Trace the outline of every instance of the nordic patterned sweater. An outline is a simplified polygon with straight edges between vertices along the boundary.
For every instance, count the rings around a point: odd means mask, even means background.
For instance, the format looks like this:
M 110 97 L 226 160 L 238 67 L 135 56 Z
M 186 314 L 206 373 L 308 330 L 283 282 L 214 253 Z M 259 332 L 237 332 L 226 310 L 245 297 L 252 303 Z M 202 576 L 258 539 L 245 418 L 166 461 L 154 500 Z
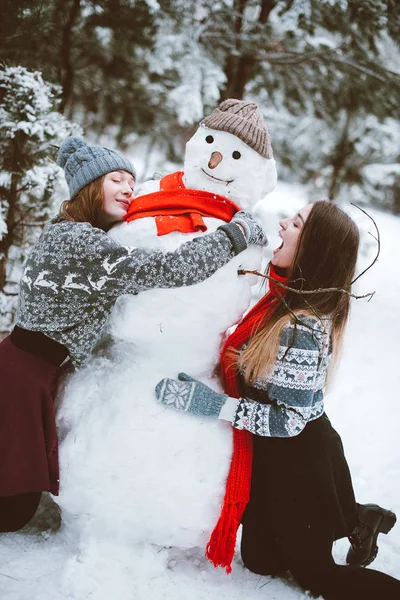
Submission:
M 247 430 L 256 435 L 275 437 L 292 437 L 301 433 L 307 423 L 320 417 L 324 411 L 323 390 L 327 369 L 331 356 L 330 331 L 330 321 L 326 318 L 321 321 L 313 317 L 299 315 L 299 319 L 306 325 L 290 322 L 282 331 L 277 359 L 270 377 L 261 377 L 251 386 L 243 383 L 242 387 L 243 397 L 237 403 L 232 423 L 235 428 Z
M 43 333 L 66 347 L 75 366 L 83 364 L 96 343 L 117 298 L 124 294 L 134 294 L 150 288 L 168 288 L 192 285 L 204 280 L 229 261 L 233 256 L 246 248 L 244 237 L 235 224 L 225 224 L 222 229 L 184 244 L 174 252 L 149 251 L 132 247 L 125 247 L 109 237 L 104 231 L 87 223 L 78 223 L 65 220 L 55 220 L 48 224 L 30 254 L 24 269 L 21 281 L 16 323 L 19 327 Z

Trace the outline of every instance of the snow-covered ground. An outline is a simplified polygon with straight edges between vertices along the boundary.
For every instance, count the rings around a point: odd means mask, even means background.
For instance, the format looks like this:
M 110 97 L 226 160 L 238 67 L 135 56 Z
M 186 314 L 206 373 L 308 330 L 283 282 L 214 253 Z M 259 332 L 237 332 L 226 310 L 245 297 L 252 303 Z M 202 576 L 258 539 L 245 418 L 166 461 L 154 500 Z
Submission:
M 244 569 L 238 552 L 230 576 L 212 567 L 202 556 L 203 549 L 177 553 L 174 549 L 127 544 L 127 537 L 117 537 L 110 531 L 92 538 L 78 553 L 73 524 L 55 534 L 36 534 L 29 531 L 0 535 L 0 595 L 5 600 L 110 600 L 178 600 L 189 597 L 193 600 L 238 600 L 243 597 L 288 600 L 310 597 L 291 580 L 256 576 Z M 342 437 L 352 473 L 357 497 L 360 502 L 375 502 L 400 513 L 400 468 L 398 436 L 400 410 L 397 405 L 400 382 L 397 343 L 400 331 L 396 316 L 400 286 L 397 252 L 400 234 L 400 218 L 369 209 L 379 227 L 382 245 L 379 260 L 357 283 L 357 293 L 377 292 L 371 301 L 361 300 L 354 301 L 342 359 L 335 381 L 326 399 L 326 410 Z M 282 183 L 269 197 L 267 211 L 260 214 L 269 233 L 271 250 L 279 244 L 277 236 L 279 218 L 290 214 L 306 203 L 307 199 L 302 188 Z M 390 534 L 379 538 L 380 552 L 372 566 L 400 579 L 400 524 Z M 362 230 L 362 247 L 359 270 L 364 270 L 376 253 L 376 244 L 367 231 L 374 232 L 372 223 L 355 208 L 348 208 Z M 335 547 L 335 559 L 343 564 L 348 545 L 347 540 L 341 540 Z M 118 504 L 109 509 L 118 512 Z

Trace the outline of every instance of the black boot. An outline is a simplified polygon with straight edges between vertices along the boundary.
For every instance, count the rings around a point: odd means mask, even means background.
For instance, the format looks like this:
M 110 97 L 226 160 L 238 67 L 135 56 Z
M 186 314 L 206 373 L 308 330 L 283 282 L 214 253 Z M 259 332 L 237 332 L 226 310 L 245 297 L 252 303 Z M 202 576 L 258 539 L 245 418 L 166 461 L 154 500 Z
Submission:
M 378 550 L 377 541 L 377 537 L 379 533 L 383 533 L 387 534 L 392 528 L 396 522 L 396 518 L 395 514 L 374 504 L 368 504 L 364 505 L 358 504 L 358 523 L 353 530 L 349 537 L 351 545 L 346 558 L 347 564 L 353 566 L 368 566 L 376 558 Z

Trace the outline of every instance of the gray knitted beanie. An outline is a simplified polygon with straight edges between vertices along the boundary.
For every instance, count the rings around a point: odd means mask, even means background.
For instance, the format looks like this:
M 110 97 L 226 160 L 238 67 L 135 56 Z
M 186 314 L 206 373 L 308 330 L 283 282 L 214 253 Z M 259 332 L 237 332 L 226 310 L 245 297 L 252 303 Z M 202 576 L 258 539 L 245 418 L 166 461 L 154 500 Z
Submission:
M 210 115 L 202 120 L 201 124 L 211 129 L 223 131 L 233 134 L 265 158 L 271 159 L 273 155 L 270 137 L 263 119 L 263 115 L 255 102 L 227 99 L 220 104 Z
M 83 138 L 77 137 L 69 137 L 62 142 L 57 159 L 57 164 L 64 169 L 66 179 L 70 193 L 70 198 L 73 199 L 81 189 L 99 177 L 113 171 L 122 170 L 129 172 L 136 178 L 136 172 L 131 162 L 120 153 L 114 150 L 99 146 L 91 146 L 86 143 Z

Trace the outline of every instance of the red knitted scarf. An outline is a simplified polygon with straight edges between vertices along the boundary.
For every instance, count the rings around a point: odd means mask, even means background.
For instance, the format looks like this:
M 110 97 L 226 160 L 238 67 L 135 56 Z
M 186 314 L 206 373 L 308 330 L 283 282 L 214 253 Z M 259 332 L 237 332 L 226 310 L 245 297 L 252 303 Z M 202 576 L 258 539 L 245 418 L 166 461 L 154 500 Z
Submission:
M 237 531 L 250 496 L 250 491 L 252 464 L 252 433 L 245 431 L 233 429 L 233 454 L 226 486 L 224 501 L 219 519 L 212 533 L 206 548 L 206 556 L 216 567 L 220 566 L 225 568 L 228 575 L 231 571 L 231 565 L 235 550 Z M 225 342 L 221 356 L 221 369 L 224 391 L 231 397 L 240 398 L 240 390 L 238 374 L 233 361 L 232 353 L 227 351 L 231 349 L 239 350 L 255 331 L 261 323 L 265 323 L 276 303 L 274 302 L 278 295 L 276 287 L 281 295 L 283 290 L 270 281 L 270 291 L 252 308 Z M 269 275 L 279 282 L 286 283 L 286 279 L 277 275 L 272 266 Z
M 145 217 L 155 217 L 158 237 L 176 231 L 187 233 L 208 230 L 202 217 L 215 217 L 228 223 L 240 208 L 233 201 L 223 196 L 206 191 L 186 188 L 183 181 L 183 172 L 179 171 L 168 175 L 160 180 L 160 190 L 156 192 L 137 197 L 132 202 L 124 218 L 128 222 Z

